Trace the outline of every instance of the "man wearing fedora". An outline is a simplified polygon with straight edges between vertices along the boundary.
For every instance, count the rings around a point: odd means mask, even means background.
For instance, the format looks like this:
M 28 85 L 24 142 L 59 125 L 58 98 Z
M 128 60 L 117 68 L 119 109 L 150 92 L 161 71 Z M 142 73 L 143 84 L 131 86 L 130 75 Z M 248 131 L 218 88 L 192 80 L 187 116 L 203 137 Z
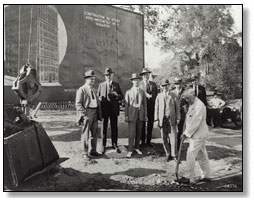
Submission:
M 127 157 L 131 157 L 133 152 L 133 150 L 135 150 L 137 154 L 142 155 L 142 153 L 139 148 L 143 125 L 146 120 L 147 122 L 147 101 L 145 91 L 139 88 L 140 80 L 141 79 L 138 74 L 134 73 L 130 79 L 133 83 L 133 87 L 126 92 L 125 97 L 125 120 L 128 124 L 128 130 L 129 138 L 128 143 L 129 145 L 128 150 Z M 135 145 L 134 143 L 135 140 Z
M 144 146 L 146 145 L 152 147 L 151 141 L 152 137 L 153 126 L 154 120 L 154 112 L 155 100 L 158 93 L 157 87 L 155 82 L 151 81 L 149 81 L 149 77 L 151 73 L 147 68 L 143 68 L 142 72 L 139 74 L 141 75 L 143 80 L 142 80 L 140 84 L 140 88 L 145 91 L 147 102 L 147 112 L 148 122 L 143 124 L 142 134 L 141 141 L 142 139 L 142 144 L 140 145 Z
M 204 86 L 203 88 L 203 86 L 199 84 L 199 75 L 192 74 L 191 77 L 192 86 L 195 93 L 195 97 L 196 96 L 203 102 L 206 107 L 207 105 L 206 94 L 206 90 Z
M 179 77 L 175 77 L 174 81 L 175 89 L 171 92 L 175 94 L 178 102 L 177 102 L 179 106 L 180 110 L 180 121 L 177 127 L 178 127 L 178 129 L 177 149 L 179 150 L 180 143 L 180 139 L 183 132 L 184 124 L 186 115 L 188 108 L 188 104 L 184 97 L 183 96 L 184 89 L 182 79 Z
M 76 104 L 75 102 L 77 112 L 78 120 L 78 124 L 83 126 L 81 136 L 81 142 L 82 154 L 83 158 L 87 161 L 91 161 L 90 155 L 91 156 L 98 156 L 102 155 L 100 154 L 96 151 L 97 140 L 98 120 L 101 120 L 101 115 L 100 102 L 98 97 L 94 91 L 93 84 L 94 86 L 95 80 L 95 74 L 93 70 L 88 70 L 90 71 L 85 72 L 84 76 L 85 80 L 85 84 L 78 89 L 76 93 Z
M 195 96 L 199 98 L 204 104 L 206 106 L 207 112 L 207 120 L 206 118 L 207 123 L 210 127 L 211 124 L 210 119 L 211 118 L 210 115 L 210 108 L 209 110 L 208 105 L 206 97 L 206 90 L 204 86 L 200 85 L 199 81 L 200 77 L 200 75 L 196 74 L 197 75 L 193 74 L 191 76 L 191 80 L 193 89 L 195 92 Z
M 107 132 L 108 122 L 110 118 L 111 130 L 111 136 L 112 146 L 118 153 L 122 153 L 121 152 L 117 145 L 118 135 L 118 125 L 117 127 L 119 112 L 120 108 L 119 103 L 123 98 L 123 95 L 120 87 L 118 83 L 114 81 L 113 80 L 114 71 L 110 68 L 106 68 L 104 75 L 106 80 L 104 82 L 100 83 L 98 89 L 97 93 L 99 97 L 101 102 L 102 118 L 103 126 L 101 130 L 102 146 L 102 153 L 105 153 L 107 137 Z
M 177 136 L 176 125 L 179 123 L 180 119 L 180 112 L 179 107 L 177 102 L 177 98 L 175 94 L 169 91 L 169 88 L 170 84 L 168 78 L 161 83 L 162 92 L 158 94 L 158 95 L 155 102 L 155 115 L 154 117 L 155 121 L 158 121 L 158 127 L 160 128 L 163 146 L 166 154 L 166 157 L 167 161 L 174 160 L 172 159 L 177 160 Z

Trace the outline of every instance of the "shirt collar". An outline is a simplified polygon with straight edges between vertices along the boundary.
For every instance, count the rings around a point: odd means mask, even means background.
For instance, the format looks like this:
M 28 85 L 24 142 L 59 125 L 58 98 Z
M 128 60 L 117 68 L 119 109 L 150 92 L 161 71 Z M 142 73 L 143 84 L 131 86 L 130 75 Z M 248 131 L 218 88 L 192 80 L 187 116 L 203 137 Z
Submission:
M 190 109 L 192 109 L 196 104 L 198 100 L 198 98 L 196 96 L 194 102 L 191 106 L 190 104 Z
M 106 81 L 106 83 L 111 85 L 113 81 L 111 80 L 110 82 Z
M 89 89 L 93 89 L 93 87 L 87 84 L 86 84 L 83 86 Z
M 132 89 L 134 91 L 139 91 L 139 87 L 137 87 L 137 88 L 133 86 Z

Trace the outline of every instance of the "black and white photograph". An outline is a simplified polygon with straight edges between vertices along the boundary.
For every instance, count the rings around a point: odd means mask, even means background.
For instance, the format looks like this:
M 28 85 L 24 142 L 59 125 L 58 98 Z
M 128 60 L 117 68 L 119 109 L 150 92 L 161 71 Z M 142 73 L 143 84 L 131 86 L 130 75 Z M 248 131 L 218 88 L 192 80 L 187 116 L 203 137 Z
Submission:
M 44 4 L 3 4 L 3 70 L 2 104 L 3 118 L 3 192 L 11 193 L 16 192 L 170 192 L 180 193 L 185 192 L 244 192 L 243 180 L 248 174 L 244 167 L 247 157 L 243 160 L 244 149 L 243 142 L 243 69 L 243 4 L 95 4 Z

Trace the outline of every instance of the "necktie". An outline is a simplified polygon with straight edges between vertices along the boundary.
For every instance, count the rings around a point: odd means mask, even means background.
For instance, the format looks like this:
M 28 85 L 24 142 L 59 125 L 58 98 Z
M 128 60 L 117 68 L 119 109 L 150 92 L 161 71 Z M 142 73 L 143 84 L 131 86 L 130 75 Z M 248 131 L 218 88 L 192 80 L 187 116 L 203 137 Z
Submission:
M 135 96 L 136 104 L 140 103 L 139 102 L 139 93 L 137 89 L 136 91 L 136 98 Z
M 166 94 L 164 94 L 164 117 L 166 114 Z
M 94 101 L 95 97 L 93 90 L 91 88 L 91 92 L 92 98 Z
M 148 81 L 146 85 L 147 85 L 147 93 L 150 93 L 150 85 Z
M 195 84 L 194 83 L 193 87 L 195 94 L 196 97 L 197 95 L 197 88 Z

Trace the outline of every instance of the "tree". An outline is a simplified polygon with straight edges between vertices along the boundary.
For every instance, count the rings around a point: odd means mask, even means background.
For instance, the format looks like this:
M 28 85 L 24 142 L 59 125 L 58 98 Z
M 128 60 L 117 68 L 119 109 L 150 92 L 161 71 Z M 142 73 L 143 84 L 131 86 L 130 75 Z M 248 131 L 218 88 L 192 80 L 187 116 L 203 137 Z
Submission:
M 165 62 L 161 62 L 161 69 L 157 70 L 159 76 L 163 77 L 178 76 L 182 76 L 185 80 L 191 74 L 200 72 L 204 75 L 209 72 L 209 76 L 204 76 L 207 86 L 211 89 L 216 88 L 225 92 L 229 95 L 234 96 L 235 90 L 241 88 L 242 62 L 242 57 L 241 53 L 242 49 L 239 43 L 241 44 L 242 33 L 234 33 L 233 28 L 234 21 L 231 15 L 229 5 L 164 5 L 160 6 L 152 5 L 135 5 L 133 11 L 139 12 L 144 15 L 145 24 L 144 29 L 152 34 L 158 39 L 156 45 L 160 46 L 163 51 L 168 52 L 173 52 L 174 56 Z
M 236 40 L 232 39 L 223 44 L 215 45 L 213 44 L 207 47 L 203 52 L 201 61 L 201 65 L 205 66 L 207 71 L 206 81 L 207 87 L 211 89 L 215 89 L 220 91 L 230 98 L 241 97 L 242 81 L 242 48 Z

